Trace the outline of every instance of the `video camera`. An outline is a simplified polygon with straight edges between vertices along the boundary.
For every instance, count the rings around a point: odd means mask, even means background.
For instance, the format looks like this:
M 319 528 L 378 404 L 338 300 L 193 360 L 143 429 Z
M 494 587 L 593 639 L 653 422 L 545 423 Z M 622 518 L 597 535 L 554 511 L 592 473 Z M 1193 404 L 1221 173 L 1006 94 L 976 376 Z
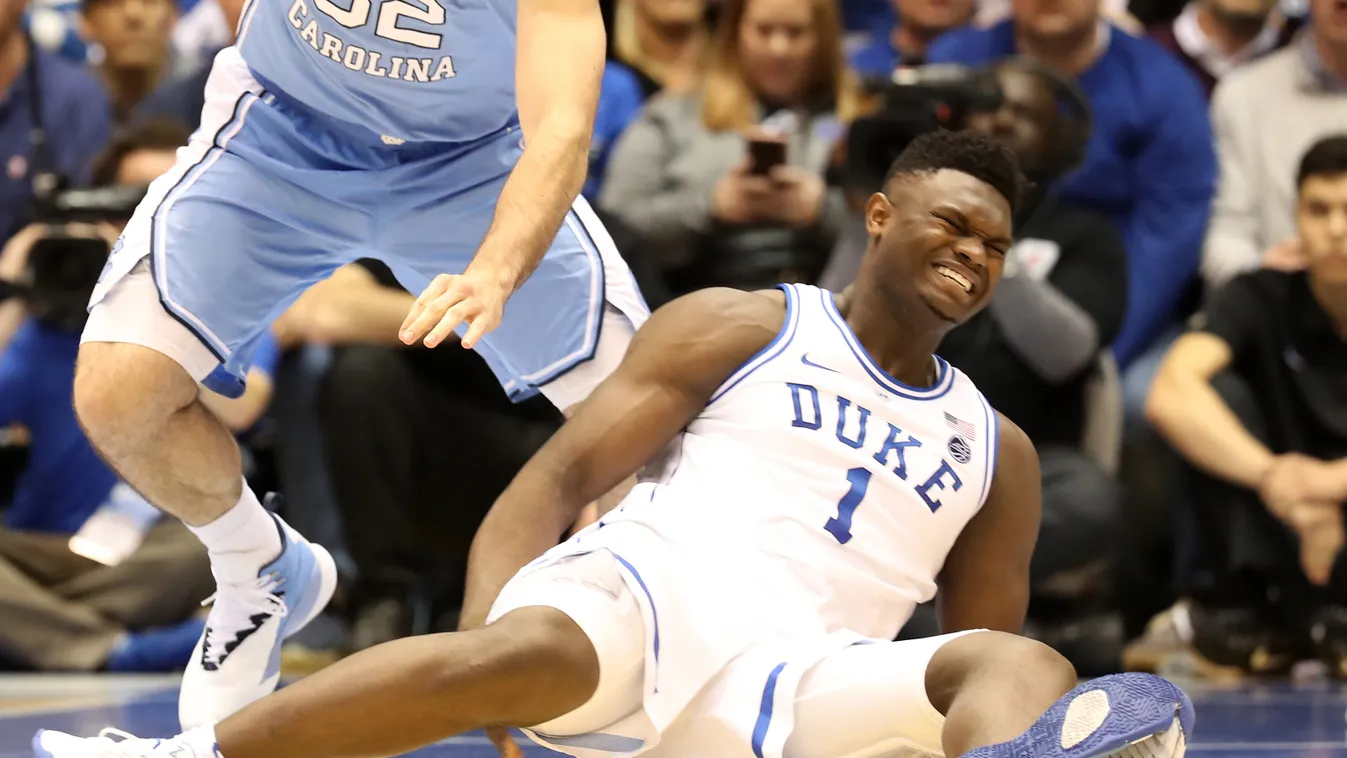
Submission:
M 889 167 L 906 146 L 917 136 L 943 128 L 962 129 L 969 114 L 996 111 L 1002 104 L 1002 92 L 994 70 L 990 67 L 972 68 L 955 64 L 935 64 L 926 66 L 896 69 L 889 78 L 872 78 L 863 82 L 865 94 L 879 98 L 879 109 L 871 115 L 854 120 L 847 134 L 845 159 L 838 179 L 843 187 L 868 194 L 879 190 Z
M 87 303 L 111 252 L 108 240 L 95 224 L 109 222 L 120 226 L 128 220 L 145 194 L 146 188 L 118 186 L 93 189 L 61 190 L 44 197 L 40 195 L 33 206 L 32 221 L 46 226 L 44 234 L 34 242 L 28 253 L 24 271 L 19 281 L 0 288 L 0 300 L 15 297 L 23 299 L 30 315 L 57 328 L 79 332 L 87 317 Z

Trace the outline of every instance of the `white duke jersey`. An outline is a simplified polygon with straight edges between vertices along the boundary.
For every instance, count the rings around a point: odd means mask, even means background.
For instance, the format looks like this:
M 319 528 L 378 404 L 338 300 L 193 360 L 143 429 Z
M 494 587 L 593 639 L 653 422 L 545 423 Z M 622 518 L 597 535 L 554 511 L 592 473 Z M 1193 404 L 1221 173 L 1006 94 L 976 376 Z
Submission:
M 937 357 L 935 386 L 923 389 L 903 385 L 876 365 L 838 312 L 830 292 L 806 285 L 782 285 L 787 303 L 785 322 L 776 338 L 723 383 L 708 404 L 616 509 L 520 571 L 523 576 L 569 556 L 604 550 L 614 555 L 641 610 L 647 638 L 643 709 L 604 730 L 604 740 L 620 734 L 634 748 L 617 751 L 625 756 L 649 750 L 713 680 L 725 687 L 710 715 L 752 745 L 756 758 L 779 758 L 791 729 L 792 708 L 759 713 L 776 698 L 789 703 L 804 671 L 834 650 L 859 642 L 893 640 L 918 603 L 932 599 L 947 554 L 986 499 L 996 467 L 997 415 L 967 377 Z M 580 758 L 613 756 L 616 748 L 588 749 L 581 740 L 534 734 L 535 740 Z M 700 721 L 693 728 L 718 728 Z
M 721 578 L 736 585 L 744 575 L 767 614 L 778 615 L 783 628 L 805 623 L 826 634 L 845 629 L 871 638 L 893 639 L 919 603 L 932 599 L 946 555 L 987 496 L 995 469 L 998 417 L 969 378 L 936 356 L 936 384 L 924 389 L 906 386 L 883 371 L 866 352 L 835 306 L 832 293 L 808 285 L 786 285 L 787 317 L 777 338 L 730 377 L 672 447 L 655 480 L 641 484 L 605 522 L 635 521 L 647 526 L 679 553 L 696 553 L 702 566 L 724 560 Z

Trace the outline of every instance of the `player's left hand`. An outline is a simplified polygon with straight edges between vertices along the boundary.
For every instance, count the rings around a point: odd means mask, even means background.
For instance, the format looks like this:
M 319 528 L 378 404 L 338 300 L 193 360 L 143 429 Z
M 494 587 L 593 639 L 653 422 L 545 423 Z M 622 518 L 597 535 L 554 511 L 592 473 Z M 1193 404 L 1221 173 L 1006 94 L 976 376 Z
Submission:
M 511 293 L 510 288 L 493 276 L 470 271 L 460 275 L 438 275 L 415 301 L 400 329 L 400 340 L 410 346 L 423 336 L 426 347 L 436 347 L 461 324 L 467 322 L 468 328 L 462 340 L 463 348 L 472 349 L 483 335 L 496 328 L 501 321 L 504 304 Z

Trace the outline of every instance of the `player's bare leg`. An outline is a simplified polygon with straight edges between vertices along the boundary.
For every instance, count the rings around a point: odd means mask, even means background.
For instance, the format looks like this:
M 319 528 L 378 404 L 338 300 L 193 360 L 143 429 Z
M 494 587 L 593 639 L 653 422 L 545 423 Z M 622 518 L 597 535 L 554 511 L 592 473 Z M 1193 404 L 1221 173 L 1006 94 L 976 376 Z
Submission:
M 256 702 L 208 730 L 191 731 L 171 740 L 135 740 L 84 739 L 46 731 L 35 737 L 36 754 L 45 758 L 96 758 L 115 744 L 117 755 L 142 757 L 241 758 L 364 758 L 402 754 L 453 735 L 488 726 L 527 726 L 543 723 L 583 705 L 595 691 L 599 678 L 599 659 L 589 639 L 569 617 L 555 609 L 535 606 L 514 610 L 487 627 L 464 632 L 408 638 L 370 648 Z
M 74 389 L 74 406 L 90 441 L 122 478 L 159 508 L 183 520 L 207 548 L 218 587 L 203 636 L 185 670 L 179 716 L 184 728 L 213 723 L 273 690 L 279 679 L 280 644 L 323 610 L 336 586 L 336 567 L 330 555 L 269 514 L 242 479 L 240 453 L 233 436 L 198 398 L 200 387 L 184 367 L 163 353 L 132 343 L 90 341 L 81 346 Z M 130 275 L 108 298 L 154 297 L 152 282 Z M 91 329 L 128 311 L 103 312 L 107 301 L 91 314 Z
M 1038 642 L 1009 634 L 977 633 L 955 639 L 940 648 L 929 663 L 926 672 L 926 689 L 931 703 L 946 716 L 943 741 L 946 756 L 960 756 L 974 748 L 1008 741 L 1022 733 L 1058 699 L 1077 684 L 1077 676 L 1072 665 L 1056 651 Z
M 204 526 L 220 517 L 238 501 L 242 484 L 240 452 L 233 436 L 198 399 L 199 386 L 177 362 L 158 352 L 137 344 L 89 342 L 81 347 L 74 388 L 74 404 L 87 436 L 103 457 L 129 483 L 156 506 L 194 527 Z

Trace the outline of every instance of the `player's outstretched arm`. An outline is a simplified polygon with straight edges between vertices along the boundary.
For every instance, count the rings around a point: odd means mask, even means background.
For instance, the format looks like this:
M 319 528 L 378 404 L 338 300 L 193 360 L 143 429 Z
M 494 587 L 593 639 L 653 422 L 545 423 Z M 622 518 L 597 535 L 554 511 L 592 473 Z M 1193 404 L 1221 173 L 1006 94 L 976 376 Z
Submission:
M 637 333 L 621 365 L 576 409 L 575 413 L 521 470 L 488 514 L 478 532 L 471 550 L 462 627 L 467 628 L 482 624 L 498 592 L 520 568 L 554 545 L 582 508 L 640 470 L 700 413 L 716 389 L 740 366 L 775 338 L 785 318 L 784 294 L 777 292 L 752 293 L 726 289 L 707 289 L 680 298 L 659 309 Z
M 526 148 L 502 189 L 491 225 L 472 262 L 461 276 L 442 274 L 433 281 L 412 306 L 398 333 L 406 345 L 422 339 L 429 348 L 439 346 L 462 322 L 468 324 L 462 340 L 463 348 L 473 348 L 482 336 L 498 327 L 505 302 L 536 268 L 552 242 L 585 180 L 590 146 L 606 54 L 606 36 L 598 0 L 517 0 L 516 98 Z
M 996 469 L 990 491 L 983 506 L 964 529 L 947 558 L 939 579 L 938 603 L 942 633 L 981 628 L 1012 633 L 1020 633 L 1028 606 L 1030 585 L 1030 562 L 1037 539 L 1041 517 L 1041 474 L 1036 450 L 1026 434 L 1012 422 L 999 414 L 999 434 Z

